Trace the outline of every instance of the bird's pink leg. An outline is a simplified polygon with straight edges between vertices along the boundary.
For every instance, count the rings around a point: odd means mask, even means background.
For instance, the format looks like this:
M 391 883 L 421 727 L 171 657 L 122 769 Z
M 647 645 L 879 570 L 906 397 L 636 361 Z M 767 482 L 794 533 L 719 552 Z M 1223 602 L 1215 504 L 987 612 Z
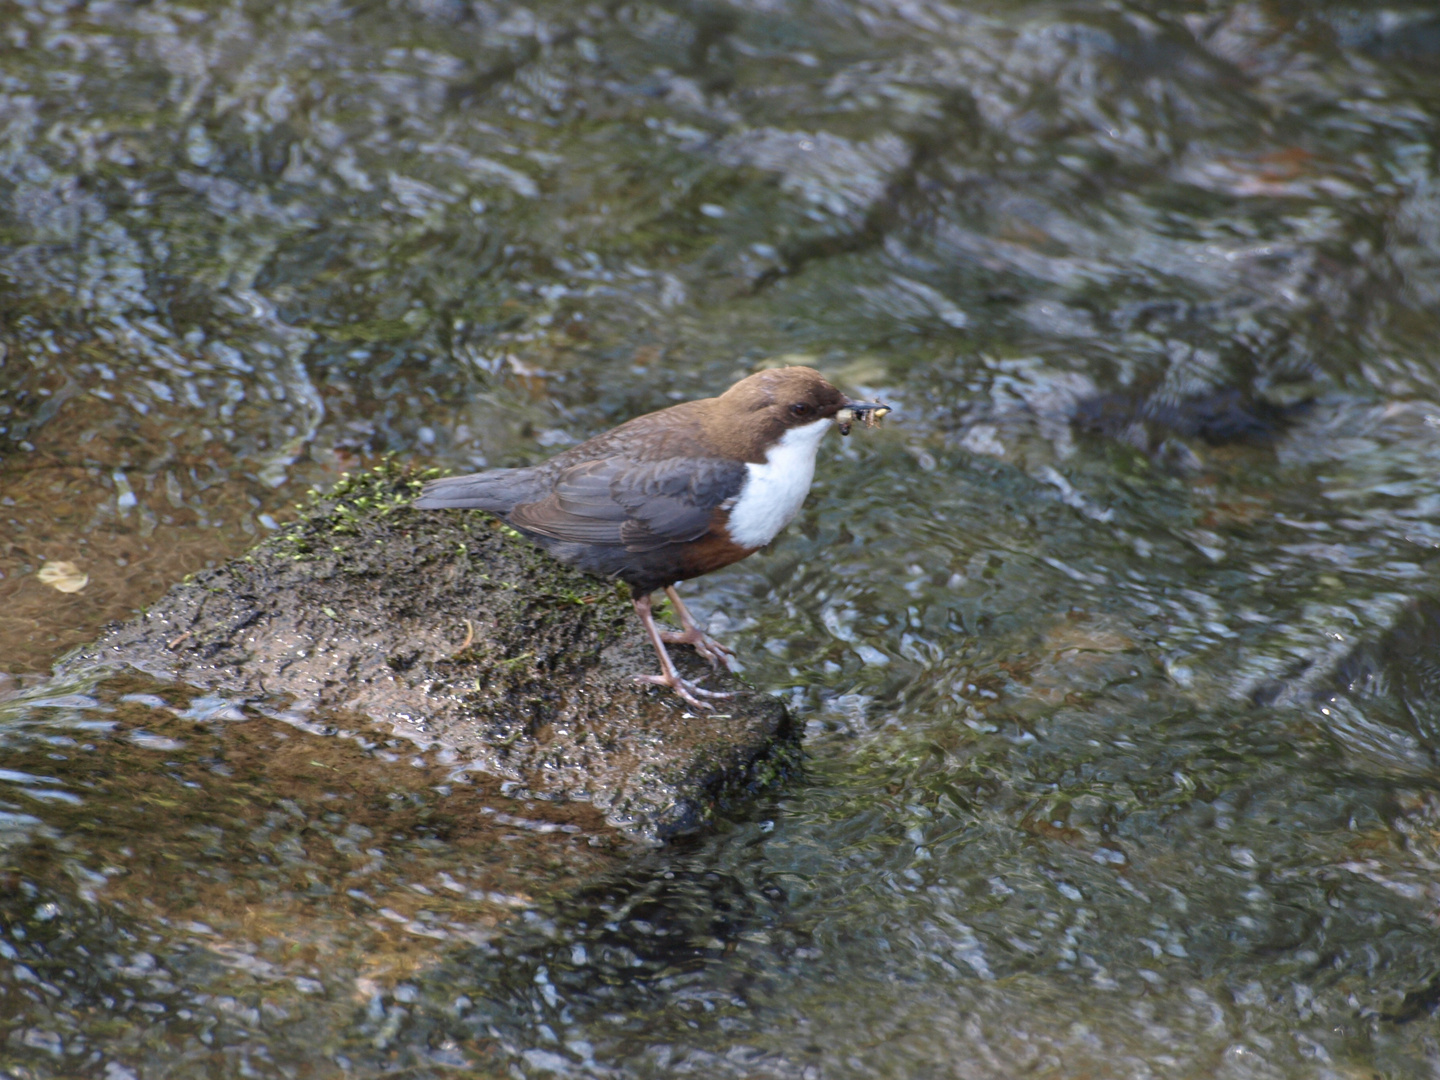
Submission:
M 667 686 L 690 705 L 698 709 L 711 710 L 715 707 L 703 701 L 699 697 L 718 699 L 731 698 L 733 694 L 705 690 L 681 677 L 668 654 L 663 638 L 654 621 L 649 594 L 633 599 L 633 605 L 660 660 L 661 673 L 657 675 L 636 677 L 636 683 Z
M 716 669 L 730 670 L 730 658 L 734 656 L 734 650 L 717 641 L 701 630 L 673 585 L 666 587 L 666 593 L 674 607 L 683 629 L 681 633 L 660 631 L 661 639 L 668 644 L 689 644 Z

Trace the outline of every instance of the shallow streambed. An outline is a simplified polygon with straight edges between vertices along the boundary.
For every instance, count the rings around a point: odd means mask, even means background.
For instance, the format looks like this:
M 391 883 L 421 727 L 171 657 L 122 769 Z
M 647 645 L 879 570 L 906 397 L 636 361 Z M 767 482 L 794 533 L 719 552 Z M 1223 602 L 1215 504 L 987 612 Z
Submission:
M 1355 1077 L 1435 1072 L 1440 936 L 1436 553 L 1440 540 L 1440 183 L 1435 156 L 1440 32 L 1434 5 L 1262 2 L 558 4 L 66 4 L 14 4 L 0 54 L 0 345 L 0 1070 L 17 1077 L 442 1075 L 471 1064 L 483 1075 Z M 696 606 L 807 730 L 806 775 L 698 838 L 654 850 L 626 846 L 583 810 L 558 823 L 481 777 L 345 719 L 303 716 L 140 678 L 51 680 L 53 661 L 194 571 L 239 554 L 284 521 L 306 490 L 387 453 L 459 469 L 533 462 L 582 436 L 778 362 L 807 362 L 897 409 L 882 429 L 826 444 L 808 508 L 774 550 L 692 586 Z

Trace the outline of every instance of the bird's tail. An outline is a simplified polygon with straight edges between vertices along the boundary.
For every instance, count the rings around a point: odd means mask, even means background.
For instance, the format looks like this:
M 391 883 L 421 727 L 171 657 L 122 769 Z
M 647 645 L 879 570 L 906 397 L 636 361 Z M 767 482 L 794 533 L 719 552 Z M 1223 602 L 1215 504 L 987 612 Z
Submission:
M 497 469 L 480 473 L 436 479 L 426 483 L 421 496 L 411 505 L 420 509 L 443 508 L 477 508 L 499 513 L 507 513 L 520 503 L 530 501 L 538 492 L 533 468 Z

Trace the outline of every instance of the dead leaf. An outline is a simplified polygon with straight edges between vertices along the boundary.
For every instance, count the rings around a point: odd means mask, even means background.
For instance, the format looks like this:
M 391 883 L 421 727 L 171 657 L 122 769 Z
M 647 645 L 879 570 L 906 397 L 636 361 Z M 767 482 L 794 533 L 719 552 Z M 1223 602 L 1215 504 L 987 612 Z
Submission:
M 67 561 L 47 561 L 40 569 L 37 575 L 40 581 L 51 586 L 62 593 L 76 593 L 84 589 L 88 583 L 88 575 L 79 569 L 74 563 Z

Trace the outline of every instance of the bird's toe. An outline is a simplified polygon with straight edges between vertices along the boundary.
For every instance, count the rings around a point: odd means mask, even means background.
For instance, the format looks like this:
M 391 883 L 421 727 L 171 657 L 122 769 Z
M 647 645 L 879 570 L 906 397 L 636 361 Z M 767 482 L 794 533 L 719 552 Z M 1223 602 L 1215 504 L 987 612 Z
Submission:
M 664 632 L 660 637 L 668 644 L 682 644 L 691 645 L 699 655 L 705 659 L 717 670 L 730 671 L 730 659 L 735 656 L 734 650 L 706 634 L 697 630 L 684 632 Z
M 635 682 L 640 685 L 658 685 L 668 688 L 688 704 L 696 708 L 712 712 L 714 706 L 701 698 L 722 700 L 734 697 L 734 693 L 707 690 L 679 676 L 672 677 L 662 674 L 644 676 L 635 676 Z

